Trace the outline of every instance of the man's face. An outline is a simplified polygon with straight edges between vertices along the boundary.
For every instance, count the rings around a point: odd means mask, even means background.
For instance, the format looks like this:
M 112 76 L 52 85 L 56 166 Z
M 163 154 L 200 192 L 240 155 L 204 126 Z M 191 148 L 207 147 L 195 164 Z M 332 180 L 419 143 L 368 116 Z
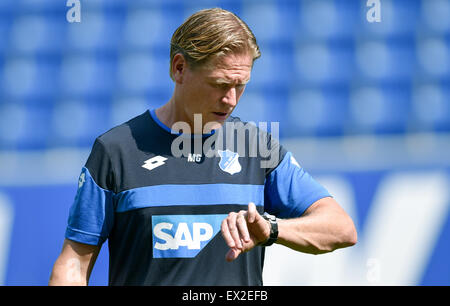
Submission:
M 246 84 L 250 79 L 253 60 L 251 56 L 247 54 L 231 54 L 211 60 L 211 63 L 194 69 L 186 68 L 180 86 L 181 99 L 183 102 L 183 116 L 188 120 L 193 128 L 194 114 L 202 114 L 202 121 L 203 125 L 209 122 L 217 122 L 208 127 L 215 129 L 219 128 L 225 121 L 233 111 L 244 91 Z

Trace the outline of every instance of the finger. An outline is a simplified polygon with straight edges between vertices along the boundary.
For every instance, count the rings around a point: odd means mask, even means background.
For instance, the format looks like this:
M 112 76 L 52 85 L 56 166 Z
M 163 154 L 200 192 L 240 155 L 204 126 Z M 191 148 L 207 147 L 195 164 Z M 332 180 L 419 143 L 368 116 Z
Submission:
M 248 207 L 247 219 L 249 223 L 254 223 L 256 219 L 257 212 L 255 204 L 253 202 L 249 202 Z
M 227 219 L 228 225 L 228 229 L 231 236 L 235 243 L 235 246 L 240 249 L 242 248 L 242 245 L 238 230 L 236 223 L 237 221 L 237 213 L 230 213 Z
M 250 237 L 249 233 L 245 216 L 244 217 L 245 211 L 241 211 L 238 215 L 237 217 L 236 224 L 239 232 L 239 236 L 245 241 L 243 242 L 248 242 L 250 241 Z
M 229 250 L 226 255 L 226 261 L 230 262 L 236 259 L 242 252 L 241 250 L 234 248 L 233 248 Z
M 221 232 L 224 239 L 229 248 L 233 248 L 236 246 L 234 240 L 231 235 L 228 228 L 228 223 L 227 219 L 224 219 L 222 222 L 221 228 Z

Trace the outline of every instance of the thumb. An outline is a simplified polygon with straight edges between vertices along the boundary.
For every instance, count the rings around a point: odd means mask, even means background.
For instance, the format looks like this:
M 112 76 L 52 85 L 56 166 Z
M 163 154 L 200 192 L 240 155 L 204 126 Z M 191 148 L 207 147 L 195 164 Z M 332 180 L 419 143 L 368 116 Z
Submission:
M 257 217 L 258 213 L 256 209 L 256 207 L 254 203 L 253 202 L 249 202 L 248 206 L 247 215 L 247 219 L 249 223 L 254 223 Z

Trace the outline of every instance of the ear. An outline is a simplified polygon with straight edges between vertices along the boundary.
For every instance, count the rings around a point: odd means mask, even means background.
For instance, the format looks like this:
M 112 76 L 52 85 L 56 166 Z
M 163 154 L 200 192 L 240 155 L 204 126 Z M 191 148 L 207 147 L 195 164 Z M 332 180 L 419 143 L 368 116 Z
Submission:
M 187 66 L 187 62 L 182 54 L 178 53 L 174 57 L 172 61 L 172 74 L 173 78 L 176 83 L 182 84 L 184 75 L 186 71 Z

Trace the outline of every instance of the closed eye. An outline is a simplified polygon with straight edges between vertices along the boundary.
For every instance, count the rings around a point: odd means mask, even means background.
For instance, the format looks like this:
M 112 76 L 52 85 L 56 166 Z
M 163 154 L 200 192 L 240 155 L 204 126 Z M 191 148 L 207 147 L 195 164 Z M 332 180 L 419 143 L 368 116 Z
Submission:
M 236 87 L 237 90 L 241 90 L 245 88 L 246 84 L 237 84 Z
M 223 90 L 228 90 L 233 87 L 234 87 L 238 90 L 241 90 L 245 88 L 246 84 L 238 84 L 234 86 L 232 84 L 224 83 L 215 83 L 211 85 L 214 87 Z
M 217 83 L 217 87 L 221 89 L 226 90 L 230 88 L 231 86 L 230 84 L 224 83 L 219 83 L 218 85 Z

